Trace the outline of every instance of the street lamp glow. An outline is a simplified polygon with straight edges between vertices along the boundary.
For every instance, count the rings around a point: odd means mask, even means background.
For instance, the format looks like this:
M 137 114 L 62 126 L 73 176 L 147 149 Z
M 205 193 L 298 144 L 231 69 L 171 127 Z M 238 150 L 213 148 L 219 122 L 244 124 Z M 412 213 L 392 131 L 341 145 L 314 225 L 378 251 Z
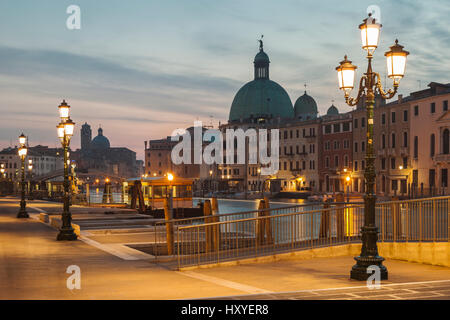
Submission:
M 347 182 L 350 182 L 350 178 L 351 180 L 350 176 L 347 176 L 346 179 Z
M 408 51 L 403 50 L 403 46 L 399 45 L 397 39 L 394 45 L 390 47 L 390 50 L 385 53 L 387 65 L 387 72 L 389 78 L 393 79 L 394 85 L 398 85 L 398 84 L 403 77 L 405 73 L 407 55 L 409 55 Z
M 359 25 L 359 30 L 360 28 L 361 34 L 362 48 L 367 51 L 370 56 L 373 53 L 377 47 L 379 42 L 380 33 L 382 25 L 378 23 L 376 23 L 376 19 L 371 17 L 370 12 L 368 18 L 364 19 L 362 24 Z
M 27 148 L 24 146 L 23 146 L 19 148 L 18 150 L 18 154 L 23 160 L 26 157 L 27 153 Z
M 338 73 L 339 89 L 344 90 L 344 91 L 347 96 L 352 89 L 353 89 L 354 85 L 354 81 L 357 67 L 353 65 L 351 61 L 347 59 L 347 55 L 345 55 L 344 60 L 340 62 L 340 64 L 336 69 Z
M 401 164 L 399 167 L 399 170 L 403 170 L 403 166 Z
M 64 125 L 65 124 L 61 123 L 57 126 L 57 133 L 59 140 L 60 138 L 61 143 L 63 143 L 64 139 Z
M 74 128 L 75 124 L 70 118 L 64 122 L 64 131 L 67 137 L 68 135 L 69 139 L 73 134 L 74 132 Z
M 19 142 L 21 146 L 24 146 L 26 142 L 26 136 L 22 133 L 19 137 Z
M 59 105 L 58 110 L 59 108 L 59 114 L 62 121 L 64 121 L 68 119 L 69 117 L 70 106 L 67 104 L 65 100 L 63 100 L 63 102 Z
M 173 181 L 174 177 L 173 174 L 169 173 L 168 172 L 167 177 L 169 181 Z

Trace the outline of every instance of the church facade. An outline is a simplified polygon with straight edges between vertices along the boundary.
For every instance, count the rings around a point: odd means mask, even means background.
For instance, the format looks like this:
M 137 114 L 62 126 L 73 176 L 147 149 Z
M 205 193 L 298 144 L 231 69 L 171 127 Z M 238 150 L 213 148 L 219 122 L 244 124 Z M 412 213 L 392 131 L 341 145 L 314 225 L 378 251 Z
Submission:
M 92 131 L 90 125 L 86 123 L 82 125 L 81 132 L 81 149 L 77 149 L 70 158 L 75 161 L 77 166 L 77 171 L 83 173 L 93 173 L 106 175 L 117 178 L 127 178 L 139 176 L 140 171 L 137 164 L 136 157 L 136 152 L 124 147 L 111 147 L 109 140 L 103 133 L 103 129 L 99 127 L 97 136 L 92 139 Z

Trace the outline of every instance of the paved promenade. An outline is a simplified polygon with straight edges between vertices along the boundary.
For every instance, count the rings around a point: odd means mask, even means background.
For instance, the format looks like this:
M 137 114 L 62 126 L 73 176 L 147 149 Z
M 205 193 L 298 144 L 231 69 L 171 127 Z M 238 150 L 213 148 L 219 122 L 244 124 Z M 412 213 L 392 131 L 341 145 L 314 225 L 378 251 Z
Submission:
M 307 260 L 292 260 L 261 264 L 253 264 L 178 272 L 168 270 L 148 260 L 126 260 L 90 244 L 89 239 L 67 242 L 56 242 L 57 230 L 34 219 L 17 219 L 16 214 L 19 208 L 19 201 L 14 198 L 0 198 L 0 299 L 198 299 L 202 298 L 251 299 L 289 299 L 293 298 L 324 299 L 358 299 L 373 298 L 392 299 L 429 298 L 450 299 L 450 268 L 441 267 L 389 260 L 385 263 L 390 273 L 390 280 L 382 282 L 383 287 L 379 290 L 368 290 L 363 282 L 349 280 L 349 271 L 354 262 L 352 257 L 326 258 Z M 70 275 L 65 272 L 69 265 L 78 265 L 81 269 L 81 290 L 69 290 L 66 286 L 66 280 Z M 56 213 L 60 211 L 61 205 L 39 201 L 29 201 L 29 214 L 37 214 L 43 211 Z M 73 208 L 74 211 L 86 211 L 86 208 Z

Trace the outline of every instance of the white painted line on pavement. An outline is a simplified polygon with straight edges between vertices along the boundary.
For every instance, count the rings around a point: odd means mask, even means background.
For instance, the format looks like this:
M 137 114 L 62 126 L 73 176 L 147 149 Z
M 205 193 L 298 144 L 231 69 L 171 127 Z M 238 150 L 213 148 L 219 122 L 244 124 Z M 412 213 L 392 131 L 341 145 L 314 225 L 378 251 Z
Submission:
M 222 286 L 234 289 L 248 293 L 252 294 L 256 294 L 271 293 L 271 291 L 266 290 L 247 285 L 215 277 L 205 275 L 197 273 L 190 271 L 176 271 L 176 273 L 193 278 L 201 280 Z
M 27 206 L 28 208 L 33 209 L 41 213 L 48 213 L 46 211 L 40 208 L 29 206 Z
M 366 285 L 359 285 L 361 286 L 343 287 L 332 288 L 312 289 L 299 290 L 295 291 L 267 292 L 265 293 L 278 294 L 285 294 L 306 293 L 312 293 L 324 291 L 333 291 L 353 289 L 359 289 L 366 288 L 369 290 Z M 410 285 L 415 285 L 426 284 L 441 283 L 450 282 L 450 280 L 434 280 L 432 281 L 412 282 L 400 283 L 382 284 L 380 288 L 387 287 L 399 286 Z M 220 296 L 210 297 L 198 298 L 199 300 L 204 299 L 212 299 L 232 297 L 245 296 L 247 295 L 234 295 L 232 296 Z M 248 298 L 251 299 L 251 297 Z

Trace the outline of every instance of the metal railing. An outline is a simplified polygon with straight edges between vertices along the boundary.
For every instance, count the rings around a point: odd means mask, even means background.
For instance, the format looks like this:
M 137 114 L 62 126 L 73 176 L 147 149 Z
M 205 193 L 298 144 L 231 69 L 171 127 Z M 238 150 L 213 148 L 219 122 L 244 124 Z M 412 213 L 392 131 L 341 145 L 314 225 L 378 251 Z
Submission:
M 175 251 L 177 255 L 178 268 L 197 265 L 249 258 L 286 252 L 351 243 L 360 242 L 360 231 L 364 221 L 364 209 L 362 205 L 346 204 L 338 206 L 320 210 L 300 211 L 292 207 L 290 211 L 282 212 L 283 208 L 258 210 L 258 216 L 234 220 L 228 220 L 192 225 L 179 225 L 175 230 Z M 379 241 L 383 242 L 428 241 L 450 241 L 449 222 L 450 196 L 434 198 L 376 203 L 376 224 L 379 229 Z

